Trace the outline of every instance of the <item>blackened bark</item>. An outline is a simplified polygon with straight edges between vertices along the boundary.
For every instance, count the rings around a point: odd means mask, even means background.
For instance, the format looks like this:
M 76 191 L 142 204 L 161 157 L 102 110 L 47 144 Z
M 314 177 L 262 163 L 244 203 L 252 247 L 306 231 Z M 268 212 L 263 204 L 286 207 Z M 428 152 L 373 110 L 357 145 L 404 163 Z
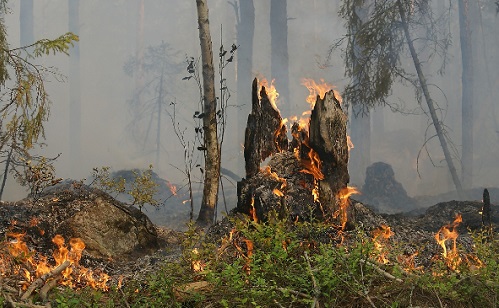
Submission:
M 491 210 L 490 197 L 489 193 L 487 189 L 484 189 L 483 196 L 482 218 L 482 226 L 491 226 Z
M 334 213 L 340 210 L 339 205 L 340 201 L 339 196 L 341 190 L 346 188 L 349 182 L 348 163 L 349 154 L 348 150 L 346 129 L 347 117 L 341 108 L 340 103 L 334 95 L 334 91 L 329 91 L 322 100 L 319 96 L 312 111 L 309 132 L 309 143 L 311 148 L 318 153 L 321 161 L 321 170 L 324 178 L 319 181 L 319 199 L 323 208 L 329 210 Z
M 280 113 L 272 107 L 266 92 L 265 87 L 262 87 L 260 94 L 261 99 L 259 99 L 258 92 L 258 80 L 255 78 L 252 85 L 252 112 L 248 115 L 247 126 L 245 136 L 244 152 L 246 173 L 246 178 L 250 178 L 259 172 L 260 168 L 260 163 L 270 156 L 274 154 L 287 149 L 286 127 L 282 123 L 282 119 Z

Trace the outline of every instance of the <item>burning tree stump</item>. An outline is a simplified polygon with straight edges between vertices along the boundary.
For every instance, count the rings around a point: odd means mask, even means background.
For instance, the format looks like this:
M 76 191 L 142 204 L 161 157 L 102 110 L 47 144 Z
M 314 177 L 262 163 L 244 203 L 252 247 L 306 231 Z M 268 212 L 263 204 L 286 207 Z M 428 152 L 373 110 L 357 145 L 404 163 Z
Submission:
M 283 149 L 287 149 L 286 127 L 282 123 L 281 113 L 272 106 L 264 86 L 260 92 L 261 99 L 259 99 L 258 90 L 258 80 L 255 78 L 252 85 L 252 112 L 248 115 L 247 126 L 245 136 L 245 147 L 244 151 L 246 175 L 247 178 L 251 177 L 259 172 L 260 168 L 260 163 L 268 157 L 279 152 Z
M 333 92 L 328 92 L 322 99 L 318 96 L 308 127 L 294 123 L 291 129 L 292 140 L 288 144 L 286 127 L 279 112 L 269 99 L 265 87 L 262 86 L 258 97 L 258 83 L 256 78 L 253 83 L 252 111 L 248 118 L 245 141 L 246 178 L 238 183 L 238 204 L 236 210 L 249 215 L 256 220 L 266 220 L 269 211 L 274 210 L 281 216 L 289 215 L 293 219 L 336 219 L 343 228 L 347 219 L 347 198 L 346 192 L 349 176 L 347 167 L 348 161 L 348 150 L 346 130 L 347 118 Z M 262 171 L 259 166 L 267 157 L 271 157 L 266 168 Z

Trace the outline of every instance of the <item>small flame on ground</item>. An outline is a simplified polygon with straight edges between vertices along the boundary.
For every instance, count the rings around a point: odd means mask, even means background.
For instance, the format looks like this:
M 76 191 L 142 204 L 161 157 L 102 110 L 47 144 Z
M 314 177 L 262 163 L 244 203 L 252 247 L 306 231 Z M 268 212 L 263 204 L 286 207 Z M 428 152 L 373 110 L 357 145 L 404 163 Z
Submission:
M 71 266 L 65 269 L 61 274 L 62 277 L 58 283 L 71 287 L 75 287 L 75 283 L 79 283 L 79 286 L 90 286 L 97 289 L 108 290 L 107 282 L 109 279 L 109 275 L 102 273 L 98 275 L 96 280 L 94 277 L 94 273 L 90 270 L 78 265 L 85 247 L 84 242 L 78 238 L 73 238 L 69 241 L 70 249 L 66 248 L 64 239 L 61 235 L 57 235 L 51 240 L 57 247 L 52 254 L 55 261 L 55 266 L 48 265 L 47 257 L 40 255 L 35 251 L 31 251 L 27 245 L 23 240 L 25 233 L 15 233 L 11 232 L 6 235 L 14 240 L 7 242 L 7 247 L 8 255 L 3 255 L 0 259 L 0 268 L 3 275 L 6 271 L 5 265 L 10 264 L 9 257 L 11 256 L 17 260 L 13 273 L 18 274 L 22 273 L 26 280 L 22 285 L 23 290 L 27 288 L 31 282 L 61 265 L 66 261 L 70 261 Z M 78 274 L 72 275 L 75 269 Z
M 457 242 L 458 233 L 456 229 L 458 225 L 462 222 L 462 218 L 461 214 L 457 214 L 455 219 L 452 224 L 448 224 L 440 228 L 440 230 L 435 234 L 435 238 L 437 242 L 443 249 L 442 255 L 446 264 L 450 269 L 455 270 L 460 265 L 462 261 L 457 248 Z M 452 240 L 452 246 L 450 250 L 447 249 L 446 241 Z
M 372 238 L 375 250 L 377 251 L 376 261 L 383 264 L 388 264 L 389 260 L 387 257 L 388 252 L 387 247 L 388 249 L 388 239 L 395 234 L 391 231 L 391 227 L 383 224 L 378 228 L 373 231 L 373 238 Z

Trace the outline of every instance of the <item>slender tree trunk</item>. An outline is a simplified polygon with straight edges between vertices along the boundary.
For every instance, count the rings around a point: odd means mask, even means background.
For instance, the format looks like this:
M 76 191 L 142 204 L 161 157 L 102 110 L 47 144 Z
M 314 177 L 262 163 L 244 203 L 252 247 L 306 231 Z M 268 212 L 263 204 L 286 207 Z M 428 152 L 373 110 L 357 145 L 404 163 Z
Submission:
M 276 88 L 278 89 L 280 100 L 280 105 L 278 106 L 283 116 L 290 116 L 291 108 L 290 110 L 289 79 L 289 62 L 287 36 L 288 29 L 287 24 L 287 0 L 271 0 L 270 5 L 270 21 L 271 43 L 271 73 L 272 79 L 275 79 Z
M 0 189 L 0 200 L 2 200 L 3 193 L 5 188 L 8 176 L 8 173 L 10 165 L 12 155 L 13 151 L 13 147 L 11 146 L 8 153 L 5 163 L 5 167 L 3 176 L 2 183 Z
M 21 0 L 20 3 L 20 46 L 25 46 L 35 43 L 34 32 L 34 18 L 33 14 L 34 6 L 33 0 Z
M 459 11 L 460 39 L 462 66 L 462 151 L 462 157 L 461 161 L 462 173 L 462 182 L 465 189 L 470 189 L 472 185 L 473 167 L 473 89 L 474 85 L 472 47 L 471 35 L 470 0 L 458 0 Z
M 162 116 L 163 96 L 164 68 L 164 64 L 162 64 L 162 69 L 160 79 L 159 90 L 157 104 L 157 121 L 156 142 L 156 148 L 155 167 L 159 170 L 160 159 L 161 143 L 161 124 Z
M 212 45 L 211 34 L 209 26 L 209 18 L 207 0 L 196 0 L 202 63 L 203 91 L 203 111 L 205 115 L 203 118 L 203 122 L 205 154 L 205 173 L 203 196 L 200 211 L 198 216 L 197 223 L 202 226 L 207 226 L 213 223 L 218 194 L 220 171 L 220 150 L 218 141 L 216 111 L 217 103 L 215 89 Z
M 141 92 L 144 87 L 144 72 L 143 68 L 144 52 L 144 12 L 145 0 L 139 0 L 138 5 L 137 25 L 136 42 L 136 49 L 137 69 L 137 73 L 133 76 L 135 76 L 135 84 L 136 106 L 142 106 L 142 97 Z
M 397 0 L 397 3 L 401 20 L 405 35 L 420 83 L 424 96 L 428 106 L 432 121 L 434 126 L 443 151 L 450 172 L 458 194 L 460 199 L 464 199 L 464 194 L 461 183 L 456 171 L 445 137 L 444 131 L 436 113 L 433 101 L 430 95 L 425 77 L 422 71 L 421 64 L 418 58 L 412 39 L 410 35 L 407 21 L 403 6 L 400 0 Z
M 370 163 L 371 128 L 371 111 L 367 108 L 363 106 L 362 102 L 352 102 L 352 111 L 350 117 L 350 136 L 355 145 L 350 154 L 349 166 L 351 179 L 351 183 L 360 187 L 363 183 L 366 170 Z M 364 3 L 357 5 L 355 11 L 361 22 L 365 22 L 368 16 L 369 11 L 368 4 Z M 359 55 L 363 53 L 362 47 L 355 43 L 355 53 Z M 353 75 L 354 82 L 358 82 L 358 76 Z M 354 71 L 359 71 L 361 70 L 354 69 Z M 358 62 L 354 64 L 358 66 Z
M 69 59 L 70 63 L 69 74 L 70 117 L 70 127 L 69 131 L 70 135 L 70 170 L 74 175 L 81 160 L 81 114 L 80 71 L 80 57 L 79 44 L 75 44 L 69 51 L 71 55 Z M 79 10 L 80 0 L 69 0 L 68 3 L 68 25 L 69 31 L 77 35 L 80 35 L 79 20 Z
M 238 11 L 236 8 L 236 16 L 240 16 L 237 20 L 237 43 L 239 46 L 237 53 L 237 87 L 238 123 L 246 123 L 246 121 L 251 109 L 251 87 L 253 76 L 252 77 L 253 44 L 255 21 L 255 9 L 253 0 L 239 0 Z M 240 148 L 238 159 L 238 174 L 243 174 L 244 162 L 244 157 Z M 238 125 L 238 140 L 244 140 L 245 129 L 244 125 Z

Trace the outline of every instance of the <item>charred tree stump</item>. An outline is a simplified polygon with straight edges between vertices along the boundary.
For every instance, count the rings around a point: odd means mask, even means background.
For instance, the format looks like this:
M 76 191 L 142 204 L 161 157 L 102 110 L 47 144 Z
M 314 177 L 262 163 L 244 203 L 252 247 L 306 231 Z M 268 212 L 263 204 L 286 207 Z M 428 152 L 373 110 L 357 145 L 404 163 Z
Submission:
M 244 154 L 245 160 L 246 178 L 250 178 L 259 172 L 261 162 L 270 156 L 281 151 L 283 149 L 287 149 L 286 127 L 282 123 L 282 118 L 278 110 L 273 107 L 267 95 L 265 87 L 262 87 L 260 94 L 261 99 L 259 99 L 258 90 L 258 80 L 255 78 L 252 85 L 252 110 L 248 117 L 245 135 Z
M 342 197 L 349 181 L 348 169 L 348 151 L 346 129 L 347 118 L 333 92 L 328 92 L 324 98 L 318 98 L 311 116 L 309 127 L 294 123 L 291 129 L 292 140 L 288 143 L 286 129 L 278 110 L 272 105 L 263 86 L 258 97 L 258 84 L 256 78 L 253 83 L 252 111 L 248 118 L 245 142 L 246 178 L 238 183 L 238 202 L 236 210 L 249 215 L 255 220 L 266 220 L 269 212 L 273 210 L 281 217 L 289 217 L 294 220 L 328 219 L 335 218 L 334 223 L 344 228 L 347 219 L 346 200 Z M 271 157 L 266 167 L 262 171 L 260 165 L 267 157 Z
M 317 97 L 316 103 L 311 115 L 309 130 L 309 145 L 319 155 L 323 178 L 318 178 L 319 182 L 319 199 L 322 206 L 331 211 L 335 217 L 343 216 L 344 220 L 347 214 L 341 199 L 344 192 L 342 190 L 346 189 L 349 182 L 348 163 L 349 156 L 346 131 L 347 117 L 333 91 L 329 91 L 323 98 Z

